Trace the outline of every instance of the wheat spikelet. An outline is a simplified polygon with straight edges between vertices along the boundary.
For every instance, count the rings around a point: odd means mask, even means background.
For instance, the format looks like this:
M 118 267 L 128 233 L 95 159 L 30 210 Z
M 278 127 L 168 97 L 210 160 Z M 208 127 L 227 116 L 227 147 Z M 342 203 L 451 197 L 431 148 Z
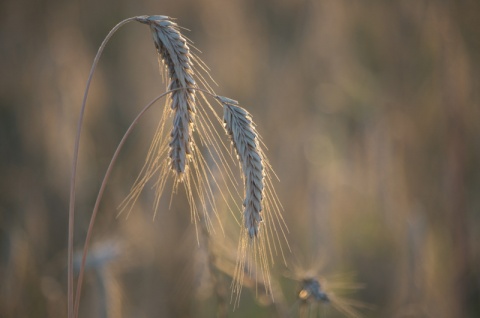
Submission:
M 228 148 L 222 140 L 221 125 L 222 121 L 203 94 L 214 94 L 207 80 L 211 79 L 206 66 L 189 48 L 191 42 L 180 33 L 178 25 L 167 16 L 143 16 L 136 19 L 140 22 L 149 25 L 152 32 L 154 43 L 166 69 L 165 74 L 169 81 L 167 88 L 171 95 L 160 119 L 143 167 L 129 194 L 120 206 L 120 213 L 126 209 L 129 213 L 148 182 L 153 178 L 155 191 L 154 208 L 156 214 L 171 171 L 173 171 L 174 178 L 173 191 L 177 189 L 178 185 L 183 184 L 190 207 L 192 222 L 196 224 L 200 219 L 198 212 L 203 211 L 205 221 L 211 229 L 210 214 L 218 217 L 214 193 L 214 189 L 218 183 L 225 180 L 229 185 L 219 192 L 224 202 L 233 196 L 230 189 L 235 187 L 235 177 L 229 165 L 230 160 L 223 155 Z M 220 172 L 220 181 L 217 180 L 217 167 Z M 195 97 L 200 96 L 202 100 L 202 105 Z M 169 117 L 173 117 L 173 121 L 169 122 Z M 229 206 L 230 211 L 236 209 Z
M 250 114 L 235 101 L 225 97 L 217 96 L 218 101 L 224 106 L 224 123 L 225 129 L 230 138 L 242 168 L 244 185 L 243 218 L 244 223 L 238 245 L 237 258 L 237 263 L 233 272 L 232 299 L 235 295 L 235 304 L 238 305 L 245 275 L 255 276 L 256 281 L 261 281 L 267 293 L 272 295 L 272 285 L 270 277 L 270 267 L 274 260 L 274 254 L 281 253 L 285 263 L 281 242 L 282 238 L 288 247 L 286 236 L 287 227 L 280 212 L 281 206 L 274 190 L 270 175 L 272 171 L 267 159 L 261 148 L 262 142 L 256 130 Z M 262 223 L 262 231 L 259 230 Z
M 250 238 L 257 236 L 262 219 L 261 215 L 264 186 L 264 169 L 262 155 L 257 137 L 257 134 L 253 125 L 250 114 L 244 109 L 238 106 L 238 102 L 223 97 L 219 97 L 224 107 L 224 122 L 226 130 L 233 144 L 234 148 L 241 163 L 244 176 L 245 190 L 245 198 L 243 203 L 244 209 L 244 222 Z
M 163 16 L 152 16 L 143 20 L 150 26 L 152 33 L 155 46 L 167 70 L 170 81 L 168 86 L 168 90 L 173 90 L 170 100 L 170 106 L 174 113 L 173 126 L 170 136 L 170 140 L 169 145 L 170 149 L 169 154 L 171 168 L 181 179 L 187 168 L 193 152 L 193 142 L 192 133 L 194 129 L 194 125 L 196 109 L 195 92 L 197 85 L 194 79 L 192 56 L 186 40 L 181 34 L 178 29 L 178 25 L 172 21 L 169 17 Z

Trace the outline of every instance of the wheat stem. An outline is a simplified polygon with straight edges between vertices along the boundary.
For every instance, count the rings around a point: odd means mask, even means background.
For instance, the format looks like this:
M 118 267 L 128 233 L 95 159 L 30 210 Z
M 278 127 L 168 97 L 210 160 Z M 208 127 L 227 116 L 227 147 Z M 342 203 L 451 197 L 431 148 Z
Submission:
M 182 88 L 176 88 L 178 89 L 168 91 L 156 97 L 143 108 L 132 122 L 122 138 L 114 153 L 107 169 L 99 190 L 97 196 L 90 220 L 90 221 L 85 240 L 77 284 L 77 289 L 75 295 L 74 317 L 78 317 L 79 306 L 84 274 L 85 266 L 89 245 L 100 203 L 107 183 L 115 163 L 122 148 L 128 137 L 141 118 L 150 107 L 154 105 L 155 102 L 169 94 L 172 94 L 177 91 L 182 90 Z M 216 97 L 216 96 L 205 90 L 197 88 L 195 89 L 198 90 Z
M 133 129 L 137 124 L 140 119 L 145 113 L 154 103 L 168 94 L 172 93 L 172 91 L 168 91 L 158 96 L 149 103 L 144 107 L 133 121 L 127 130 L 120 142 L 111 160 L 107 169 L 98 193 L 97 197 L 91 217 L 85 240 L 82 257 L 77 284 L 76 296 L 75 301 L 75 317 L 78 317 L 78 312 L 83 280 L 86 258 L 87 258 L 88 248 L 95 221 L 99 206 L 101 200 L 108 180 L 118 156 L 126 140 L 131 133 Z
M 68 237 L 68 250 L 67 271 L 68 279 L 67 288 L 68 318 L 74 318 L 74 292 L 73 255 L 74 222 L 75 197 L 76 175 L 77 169 L 79 148 L 81 131 L 83 123 L 83 119 L 90 85 L 97 65 L 101 55 L 108 41 L 118 29 L 127 23 L 138 19 L 138 17 L 131 17 L 119 22 L 108 34 L 100 46 L 93 62 L 87 81 L 82 103 L 78 122 L 74 148 L 73 155 L 70 185 L 69 214 Z

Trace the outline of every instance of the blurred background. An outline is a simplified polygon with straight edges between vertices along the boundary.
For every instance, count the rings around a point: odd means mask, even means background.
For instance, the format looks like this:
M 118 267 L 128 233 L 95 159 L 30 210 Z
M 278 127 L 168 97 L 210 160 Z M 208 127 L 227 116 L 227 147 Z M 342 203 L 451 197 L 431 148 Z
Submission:
M 272 272 L 276 301 L 274 305 L 246 285 L 238 310 L 229 304 L 231 278 L 227 269 L 216 271 L 207 249 L 225 251 L 213 256 L 220 258 L 235 252 L 237 236 L 226 237 L 219 250 L 197 240 L 184 194 L 175 195 L 169 210 L 169 196 L 154 221 L 152 209 L 153 191 L 147 190 L 128 218 L 117 216 L 117 206 L 123 201 L 141 168 L 163 106 L 163 101 L 145 117 L 128 141 L 108 185 L 94 230 L 80 313 L 81 317 L 251 317 L 344 317 L 333 305 L 301 305 L 297 299 L 303 272 L 313 270 L 318 277 L 337 279 L 356 290 L 347 297 L 368 305 L 369 309 L 358 309 L 364 317 L 480 317 L 480 2 L 475 0 L 455 1 L 374 1 L 253 0 L 107 1 L 8 0 L 0 2 L 0 317 L 66 317 L 68 191 L 75 130 L 86 80 L 99 44 L 114 25 L 129 16 L 161 14 L 177 18 L 178 24 L 192 31 L 181 31 L 194 42 L 217 84 L 216 93 L 238 100 L 252 115 L 268 148 L 267 155 L 280 180 L 274 184 L 283 206 L 292 253 L 286 249 L 288 270 L 280 260 Z M 113 151 L 137 112 L 164 89 L 150 32 L 147 26 L 132 22 L 118 31 L 106 48 L 91 86 L 80 150 L 75 233 L 75 251 L 81 251 L 96 194 Z

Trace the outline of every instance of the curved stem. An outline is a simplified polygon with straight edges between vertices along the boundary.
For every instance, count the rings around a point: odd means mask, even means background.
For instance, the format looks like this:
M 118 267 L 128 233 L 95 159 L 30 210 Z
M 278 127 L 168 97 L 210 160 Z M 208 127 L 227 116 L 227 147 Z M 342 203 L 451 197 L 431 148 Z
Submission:
M 85 266 L 88 249 L 93 227 L 95 221 L 99 206 L 101 200 L 108 180 L 111 173 L 112 169 L 125 142 L 128 137 L 131 133 L 133 129 L 137 124 L 140 119 L 149 108 L 157 101 L 174 90 L 170 90 L 158 96 L 149 103 L 144 107 L 133 121 L 127 130 L 120 142 L 113 156 L 107 169 L 103 180 L 99 190 L 92 214 L 86 236 L 84 246 L 83 252 L 77 285 L 77 289 L 75 295 L 75 314 L 74 318 L 78 316 L 79 305 L 82 286 Z
M 160 99 L 169 94 L 175 91 L 183 89 L 184 88 L 179 88 L 170 90 L 158 96 L 149 103 L 143 108 L 132 122 L 122 138 L 113 155 L 101 184 L 92 213 L 84 244 L 82 258 L 77 283 L 77 287 L 75 295 L 74 318 L 78 317 L 79 306 L 83 281 L 86 260 L 90 241 L 93 230 L 93 228 L 103 194 L 114 165 L 122 148 L 128 137 L 140 119 L 151 106 Z M 192 88 L 198 91 L 201 91 L 213 97 L 218 99 L 218 96 L 206 90 L 198 88 Z
M 81 107 L 78 123 L 73 155 L 70 185 L 69 217 L 68 234 L 68 279 L 68 317 L 73 318 L 74 310 L 74 305 L 73 301 L 74 297 L 73 291 L 74 287 L 73 260 L 74 221 L 76 175 L 79 149 L 79 146 L 81 131 L 88 93 L 93 76 L 95 70 L 101 55 L 107 43 L 114 33 L 123 25 L 134 20 L 138 21 L 139 17 L 133 17 L 124 20 L 117 24 L 108 34 L 99 48 L 94 60 L 87 82 Z

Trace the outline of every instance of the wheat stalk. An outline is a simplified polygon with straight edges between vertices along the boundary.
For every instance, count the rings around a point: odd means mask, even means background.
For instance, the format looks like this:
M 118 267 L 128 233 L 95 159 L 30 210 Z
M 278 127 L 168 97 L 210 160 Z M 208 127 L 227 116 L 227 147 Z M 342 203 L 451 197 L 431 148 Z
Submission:
M 277 223 L 285 237 L 286 226 L 279 212 L 279 204 L 273 188 L 264 190 L 264 181 L 269 186 L 268 170 L 269 166 L 260 148 L 260 142 L 249 114 L 233 100 L 215 95 L 204 77 L 195 70 L 199 67 L 208 75 L 207 67 L 196 55 L 191 53 L 188 45 L 189 41 L 180 34 L 178 25 L 167 16 L 141 16 L 127 19 L 118 24 L 109 34 L 102 44 L 96 57 L 88 80 L 78 126 L 81 127 L 86 98 L 95 67 L 106 43 L 113 33 L 122 25 L 133 20 L 149 25 L 152 32 L 154 43 L 168 75 L 167 92 L 157 98 L 170 94 L 169 98 L 148 153 L 145 164 L 130 193 L 124 201 L 122 210 L 133 205 L 147 183 L 153 176 L 158 175 L 154 204 L 156 213 L 165 186 L 168 174 L 173 171 L 175 177 L 173 190 L 180 182 L 184 185 L 191 210 L 192 221 L 196 224 L 200 218 L 198 212 L 199 208 L 204 212 L 205 234 L 211 229 L 210 210 L 218 217 L 214 193 L 217 188 L 221 196 L 230 210 L 230 198 L 235 198 L 235 193 L 229 189 L 233 186 L 238 192 L 237 181 L 230 166 L 233 152 L 229 151 L 214 123 L 222 124 L 222 120 L 206 98 L 205 94 L 215 97 L 224 107 L 224 123 L 242 165 L 245 189 L 244 210 L 243 217 L 245 226 L 242 231 L 232 293 L 236 291 L 238 304 L 245 269 L 251 268 L 248 272 L 256 272 L 256 266 L 260 266 L 268 294 L 271 290 L 268 254 L 272 255 L 272 250 L 276 250 L 276 240 L 280 245 Z M 100 201 L 113 165 L 127 137 L 142 115 L 155 101 L 151 101 L 139 114 L 127 131 L 113 156 L 98 194 L 92 214 L 83 251 L 75 301 L 73 303 L 73 222 L 75 195 L 74 190 L 79 139 L 79 133 L 77 134 L 72 172 L 69 232 L 69 308 L 68 317 L 78 317 L 80 297 L 88 247 Z M 273 215 L 266 213 L 266 220 L 265 235 L 259 235 L 265 194 L 265 206 L 273 205 Z M 169 116 L 173 117 L 172 126 L 169 139 L 164 138 L 166 120 Z M 205 147 L 207 154 L 203 155 L 194 140 L 193 134 L 195 127 L 200 141 L 199 145 Z M 207 107 L 196 107 L 196 92 L 202 97 Z M 217 167 L 222 184 L 217 181 L 215 171 Z M 199 88 L 195 79 L 205 88 Z M 270 238 L 275 235 L 277 239 L 272 242 Z M 227 157 L 222 153 L 227 150 Z
M 194 54 L 190 52 L 188 40 L 180 33 L 178 25 L 167 16 L 141 16 L 132 19 L 150 26 L 155 46 L 164 66 L 169 81 L 167 88 L 170 97 L 160 120 L 143 168 L 133 186 L 130 193 L 121 205 L 121 211 L 131 209 L 146 185 L 154 176 L 159 176 L 154 184 L 155 190 L 154 210 L 156 214 L 169 175 L 173 170 L 174 178 L 173 192 L 180 183 L 184 185 L 193 223 L 197 226 L 197 221 L 201 220 L 198 211 L 203 211 L 206 233 L 213 229 L 209 212 L 213 212 L 218 219 L 215 193 L 217 189 L 228 208 L 232 211 L 237 209 L 230 206 L 232 198 L 236 198 L 235 189 L 240 199 L 238 178 L 234 175 L 230 165 L 234 162 L 234 155 L 223 142 L 224 135 L 219 133 L 216 127 L 222 128 L 222 121 L 233 145 L 241 165 L 244 184 L 243 213 L 243 224 L 238 249 L 237 263 L 233 276 L 232 295 L 236 294 L 236 304 L 238 304 L 245 273 L 256 273 L 258 267 L 262 276 L 258 278 L 265 284 L 267 293 L 271 294 L 270 271 L 270 264 L 273 260 L 273 251 L 283 253 L 281 246 L 281 237 L 285 238 L 286 225 L 280 213 L 281 206 L 273 188 L 270 176 L 271 168 L 260 147 L 262 143 L 248 112 L 239 106 L 236 101 L 215 95 L 201 72 L 196 72 L 198 67 L 209 76 L 205 64 Z M 102 193 L 111 170 L 110 164 L 95 205 L 86 240 L 85 248 L 88 243 Z M 218 116 L 217 111 L 208 102 L 206 95 L 213 96 L 223 107 L 224 113 L 223 120 Z M 169 116 L 173 117 L 169 138 L 164 137 Z M 207 107 L 197 107 L 196 92 L 201 96 Z M 81 271 L 76 297 L 79 301 L 82 277 Z M 112 165 L 124 141 L 123 138 L 112 159 Z M 75 301 L 75 313 L 78 313 L 78 301 Z M 198 146 L 194 139 L 194 129 L 196 129 L 195 138 L 199 138 Z M 260 236 L 260 225 L 263 221 L 264 226 Z M 84 248 L 83 262 L 88 249 Z M 199 147 L 206 147 L 204 155 Z M 131 132 L 130 127 L 124 138 Z M 203 88 L 198 87 L 199 82 Z
M 84 254 L 82 258 L 82 263 L 77 284 L 77 295 L 74 294 L 73 255 L 74 223 L 75 215 L 76 185 L 78 157 L 80 145 L 80 139 L 87 99 L 91 82 L 102 53 L 106 45 L 115 32 L 124 25 L 139 18 L 140 17 L 132 17 L 123 20 L 116 25 L 107 35 L 100 46 L 94 60 L 87 80 L 78 120 L 77 129 L 74 145 L 70 184 L 69 209 L 68 216 L 69 222 L 68 226 L 67 269 L 67 314 L 69 318 L 77 317 L 81 292 L 83 277 L 83 273 L 91 230 L 96 213 L 93 213 L 84 247 Z

